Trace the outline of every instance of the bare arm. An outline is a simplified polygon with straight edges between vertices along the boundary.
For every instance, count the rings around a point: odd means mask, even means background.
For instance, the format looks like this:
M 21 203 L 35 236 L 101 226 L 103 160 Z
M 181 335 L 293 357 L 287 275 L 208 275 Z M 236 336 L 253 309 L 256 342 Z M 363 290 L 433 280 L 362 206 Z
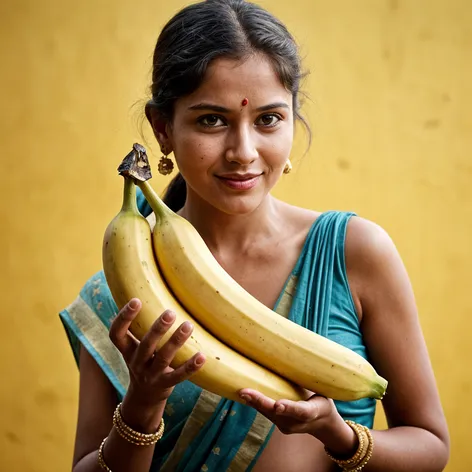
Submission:
M 103 472 L 98 463 L 98 449 L 103 439 L 108 436 L 104 453 L 106 463 L 114 472 L 124 471 L 149 472 L 154 446 L 136 446 L 123 439 L 112 427 L 112 419 L 114 410 L 117 404 L 117 398 L 115 390 L 105 375 L 85 348 L 82 346 L 80 356 L 80 385 L 79 410 L 73 464 L 73 472 Z M 147 421 L 140 420 L 142 432 L 148 423 L 148 432 L 157 430 L 154 424 L 159 424 L 161 412 L 157 411 L 154 418 L 150 417 Z
M 370 472 L 440 472 L 445 468 L 449 454 L 449 437 L 432 370 L 419 322 L 412 289 L 404 267 L 392 241 L 384 231 L 374 224 L 356 217 L 349 222 L 346 240 L 346 262 L 351 289 L 361 322 L 361 328 L 371 361 L 378 372 L 390 382 L 383 403 L 390 428 L 385 431 L 372 431 L 374 442 L 373 456 L 363 470 Z M 307 433 L 315 437 L 336 457 L 351 458 L 359 446 L 357 436 L 341 417 L 336 409 L 333 401 L 315 394 L 305 401 L 273 400 L 252 389 L 243 389 L 244 400 L 275 423 L 279 430 L 285 434 Z
M 400 472 L 438 472 L 443 470 L 449 457 L 449 436 L 424 338 L 420 327 L 416 305 L 410 281 L 400 257 L 390 237 L 379 226 L 359 218 L 353 218 L 349 224 L 346 241 L 346 263 L 354 297 L 362 318 L 361 327 L 371 361 L 378 373 L 390 381 L 383 403 L 389 427 L 387 431 L 373 431 L 375 447 L 372 458 L 366 467 L 365 471 Z
M 157 351 L 159 341 L 175 322 L 175 314 L 166 310 L 157 320 L 139 343 L 129 334 L 129 326 L 139 311 L 141 303 L 135 299 L 135 306 L 126 305 L 114 320 L 110 329 L 110 338 L 123 356 L 130 372 L 130 385 L 123 400 L 121 411 L 124 422 L 134 430 L 143 433 L 155 433 L 158 429 L 167 399 L 176 384 L 188 379 L 202 367 L 206 357 L 198 353 L 176 369 L 172 369 L 170 365 L 177 351 L 186 341 L 193 331 L 193 326 L 189 323 L 184 323 L 177 328 L 167 342 Z M 155 447 L 154 445 L 138 446 L 123 439 L 112 424 L 113 413 L 118 402 L 115 390 L 90 354 L 82 346 L 80 357 L 80 384 L 79 409 L 73 465 L 73 472 L 102 472 L 98 462 L 98 450 L 103 439 L 107 437 L 103 453 L 105 463 L 114 472 L 149 472 Z

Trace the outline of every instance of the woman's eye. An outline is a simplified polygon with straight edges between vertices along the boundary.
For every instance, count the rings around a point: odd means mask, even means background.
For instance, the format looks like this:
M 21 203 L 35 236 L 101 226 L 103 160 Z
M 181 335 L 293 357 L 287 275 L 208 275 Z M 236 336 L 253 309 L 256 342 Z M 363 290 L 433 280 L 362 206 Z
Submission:
M 257 120 L 256 124 L 260 124 L 267 127 L 275 126 L 281 119 L 279 115 L 273 114 L 266 114 L 262 116 Z
M 224 123 L 221 118 L 217 115 L 206 115 L 204 116 L 199 118 L 199 123 L 207 127 L 216 127 L 224 125 Z

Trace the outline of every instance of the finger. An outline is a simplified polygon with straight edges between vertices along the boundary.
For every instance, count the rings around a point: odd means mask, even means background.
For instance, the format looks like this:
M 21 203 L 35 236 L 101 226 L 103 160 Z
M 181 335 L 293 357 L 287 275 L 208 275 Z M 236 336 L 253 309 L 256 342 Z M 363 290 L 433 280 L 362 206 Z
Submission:
M 162 314 L 152 325 L 149 330 L 141 340 L 140 344 L 136 351 L 135 357 L 132 363 L 136 366 L 142 366 L 152 358 L 163 336 L 172 326 L 175 320 L 175 313 L 169 310 L 165 310 Z
M 275 411 L 277 415 L 281 416 L 290 417 L 300 422 L 307 422 L 316 420 L 319 416 L 319 407 L 318 402 L 314 401 L 302 401 L 296 402 L 288 400 L 280 400 L 275 403 Z
M 201 353 L 197 353 L 190 359 L 180 366 L 168 374 L 166 374 L 164 383 L 166 387 L 171 387 L 191 378 L 192 376 L 202 368 L 207 358 Z
M 266 416 L 274 415 L 275 400 L 272 399 L 255 390 L 249 389 L 242 389 L 239 393 L 243 401 L 250 406 L 258 410 L 258 411 Z
M 130 359 L 136 348 L 136 343 L 129 335 L 129 328 L 131 323 L 138 313 L 141 307 L 140 299 L 132 298 L 129 303 L 122 308 L 110 326 L 109 336 L 114 345 L 115 345 L 127 361 Z
M 189 321 L 182 323 L 175 331 L 169 339 L 155 354 L 152 364 L 152 369 L 156 371 L 161 371 L 169 366 L 174 358 L 176 353 L 180 349 L 190 336 L 193 331 L 193 326 Z

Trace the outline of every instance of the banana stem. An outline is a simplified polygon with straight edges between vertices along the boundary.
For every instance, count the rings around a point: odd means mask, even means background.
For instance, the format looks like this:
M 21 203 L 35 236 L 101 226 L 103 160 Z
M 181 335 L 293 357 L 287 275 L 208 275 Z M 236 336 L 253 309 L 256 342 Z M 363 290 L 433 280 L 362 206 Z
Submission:
M 135 186 L 139 185 L 145 197 L 155 214 L 157 218 L 163 219 L 173 213 L 161 199 L 147 181 L 151 178 L 151 172 L 146 150 L 141 144 L 135 142 L 132 149 L 123 160 L 118 168 L 118 173 L 125 178 L 125 185 L 123 205 L 123 211 L 138 211 L 136 199 L 136 190 Z
M 136 199 L 136 186 L 132 178 L 124 176 L 124 180 L 123 201 L 121 211 L 124 212 L 139 212 Z
M 161 199 L 151 186 L 148 181 L 136 181 L 137 185 L 139 186 L 148 202 L 155 214 L 157 219 L 161 219 L 166 217 L 171 211 L 167 206 Z

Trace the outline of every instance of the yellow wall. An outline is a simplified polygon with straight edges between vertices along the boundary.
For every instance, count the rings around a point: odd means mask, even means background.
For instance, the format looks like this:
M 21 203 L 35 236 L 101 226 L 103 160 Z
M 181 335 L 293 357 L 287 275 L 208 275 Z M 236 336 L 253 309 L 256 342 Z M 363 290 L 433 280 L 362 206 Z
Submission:
M 1 32 L 0 105 L 2 184 L 0 245 L 3 263 L 0 279 L 2 295 L 0 342 L 0 469 L 5 471 L 44 472 L 69 470 L 76 413 L 78 375 L 56 312 L 75 298 L 83 282 L 100 267 L 101 240 L 104 228 L 120 204 L 121 182 L 114 170 L 133 142 L 140 139 L 135 102 L 145 98 L 153 44 L 160 27 L 185 2 L 168 2 L 119 0 L 43 1 L 14 0 L 0 3 Z M 398 243 L 415 287 L 423 325 L 452 434 L 452 457 L 448 472 L 472 471 L 470 448 L 471 345 L 468 332 L 472 329 L 470 286 L 472 226 L 472 111 L 472 5 L 469 0 L 290 0 L 265 0 L 264 4 L 286 21 L 302 44 L 307 67 L 313 72 L 305 86 L 311 99 L 306 108 L 315 132 L 312 150 L 275 191 L 290 202 L 318 209 L 351 209 L 382 224 Z M 301 134 L 293 156 L 302 154 L 304 144 Z M 165 179 L 155 176 L 155 186 L 162 189 Z

